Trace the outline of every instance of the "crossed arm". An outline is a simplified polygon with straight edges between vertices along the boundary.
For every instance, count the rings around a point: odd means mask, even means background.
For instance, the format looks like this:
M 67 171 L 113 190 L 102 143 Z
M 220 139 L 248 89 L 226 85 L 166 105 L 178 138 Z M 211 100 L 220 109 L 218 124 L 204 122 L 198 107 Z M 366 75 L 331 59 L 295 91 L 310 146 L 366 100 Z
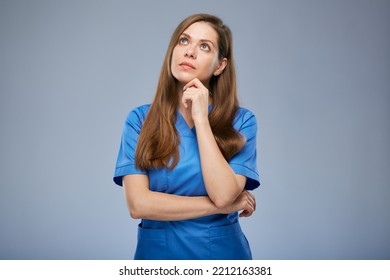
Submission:
M 240 216 L 245 217 L 251 216 L 256 207 L 255 197 L 244 189 L 246 181 L 246 177 L 235 173 L 223 156 L 216 142 L 209 123 L 208 118 L 209 91 L 198 79 L 194 79 L 185 86 L 181 102 L 180 110 L 186 121 L 196 127 L 202 174 L 208 196 L 199 196 L 195 197 L 181 196 L 152 191 L 149 188 L 149 179 L 147 175 L 127 175 L 123 177 L 123 185 L 126 200 L 130 214 L 134 218 L 142 218 L 156 220 L 177 220 L 190 219 L 215 214 L 226 214 L 241 211 Z
M 238 211 L 242 211 L 240 217 L 247 217 L 251 215 L 255 209 L 254 197 L 248 191 L 242 191 L 232 204 L 224 207 L 217 207 L 209 196 L 182 196 L 152 191 L 149 188 L 149 180 L 147 175 L 139 174 L 134 175 L 127 175 L 123 177 L 123 184 L 124 192 L 127 204 L 131 217 L 137 219 L 166 220 L 172 221 L 196 218 L 219 213 L 223 214 L 232 213 Z

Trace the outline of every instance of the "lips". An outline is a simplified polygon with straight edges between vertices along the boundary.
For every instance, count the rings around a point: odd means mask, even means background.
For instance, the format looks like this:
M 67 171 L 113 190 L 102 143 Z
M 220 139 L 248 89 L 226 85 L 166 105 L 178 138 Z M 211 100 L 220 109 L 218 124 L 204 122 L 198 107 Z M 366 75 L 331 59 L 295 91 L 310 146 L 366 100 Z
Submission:
M 181 66 L 185 68 L 189 68 L 196 69 L 196 67 L 192 64 L 188 62 L 183 62 L 178 65 Z

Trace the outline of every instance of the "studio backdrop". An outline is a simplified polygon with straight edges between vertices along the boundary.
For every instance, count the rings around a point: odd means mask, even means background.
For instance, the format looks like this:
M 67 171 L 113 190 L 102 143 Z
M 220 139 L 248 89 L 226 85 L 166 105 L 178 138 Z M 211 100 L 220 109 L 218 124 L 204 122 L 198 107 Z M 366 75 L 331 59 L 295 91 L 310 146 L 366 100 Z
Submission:
M 115 185 L 112 180 L 124 120 L 128 112 L 135 107 L 152 101 L 162 63 L 171 34 L 178 23 L 192 13 L 210 13 L 221 17 L 233 32 L 240 102 L 242 106 L 254 111 L 258 122 L 258 164 L 262 186 L 253 192 L 257 199 L 257 210 L 251 218 L 241 218 L 242 227 L 251 245 L 254 259 L 390 259 L 390 251 L 390 1 L 382 0 L 259 0 L 162 1 L 90 0 L 51 1 L 47 0 L 0 0 L 0 259 L 129 259 L 133 257 L 139 220 L 130 219 L 121 188 Z

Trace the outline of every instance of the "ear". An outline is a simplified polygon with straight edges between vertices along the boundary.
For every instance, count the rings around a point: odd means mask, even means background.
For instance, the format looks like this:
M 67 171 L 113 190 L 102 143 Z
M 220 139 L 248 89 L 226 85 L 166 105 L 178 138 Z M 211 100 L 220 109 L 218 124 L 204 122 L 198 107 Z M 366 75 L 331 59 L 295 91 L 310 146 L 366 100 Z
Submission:
M 216 76 L 220 75 L 224 70 L 227 65 L 228 61 L 227 63 L 227 58 L 223 58 L 219 63 L 218 68 L 214 71 L 213 75 Z

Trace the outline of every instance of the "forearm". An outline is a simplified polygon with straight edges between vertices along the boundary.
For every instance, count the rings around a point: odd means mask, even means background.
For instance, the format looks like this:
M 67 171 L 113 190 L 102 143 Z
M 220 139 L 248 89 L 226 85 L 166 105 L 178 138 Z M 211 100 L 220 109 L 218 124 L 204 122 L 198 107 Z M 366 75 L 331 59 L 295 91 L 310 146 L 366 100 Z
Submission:
M 244 182 L 240 182 L 237 180 L 237 176 L 223 156 L 216 142 L 208 121 L 195 124 L 197 133 L 198 144 L 200 155 L 203 179 L 210 199 L 219 207 L 224 207 L 234 202 L 234 201 L 242 191 L 244 187 Z
M 199 79 L 195 78 L 189 82 L 184 86 L 182 98 L 181 109 L 182 115 L 187 116 L 187 120 L 192 120 L 195 126 L 201 163 L 202 174 L 208 195 L 213 202 L 219 209 L 231 205 L 244 189 L 246 178 L 240 175 L 236 175 L 223 156 L 216 142 L 208 120 L 209 91 Z
M 168 221 L 183 220 L 197 218 L 218 213 L 218 209 L 211 200 L 207 196 L 189 197 L 150 191 L 150 192 L 143 197 L 143 199 L 136 202 L 131 212 L 133 218 L 139 218 L 155 220 Z
M 217 207 L 213 201 L 207 196 L 182 196 L 152 191 L 149 188 L 149 179 L 147 175 L 128 175 L 123 177 L 123 185 L 124 193 L 130 215 L 134 218 L 139 218 L 165 221 L 186 220 L 216 214 L 227 214 L 243 210 L 240 215 L 246 217 L 251 216 L 255 208 L 255 198 L 247 192 L 241 192 L 235 201 L 228 205 L 223 207 Z
M 127 204 L 130 214 L 133 218 L 141 218 L 157 220 L 180 220 L 196 218 L 214 214 L 221 213 L 221 209 L 218 209 L 208 196 L 181 196 L 170 194 L 152 191 L 149 188 L 149 178 L 145 175 L 130 175 L 124 177 L 123 181 L 124 193 Z

